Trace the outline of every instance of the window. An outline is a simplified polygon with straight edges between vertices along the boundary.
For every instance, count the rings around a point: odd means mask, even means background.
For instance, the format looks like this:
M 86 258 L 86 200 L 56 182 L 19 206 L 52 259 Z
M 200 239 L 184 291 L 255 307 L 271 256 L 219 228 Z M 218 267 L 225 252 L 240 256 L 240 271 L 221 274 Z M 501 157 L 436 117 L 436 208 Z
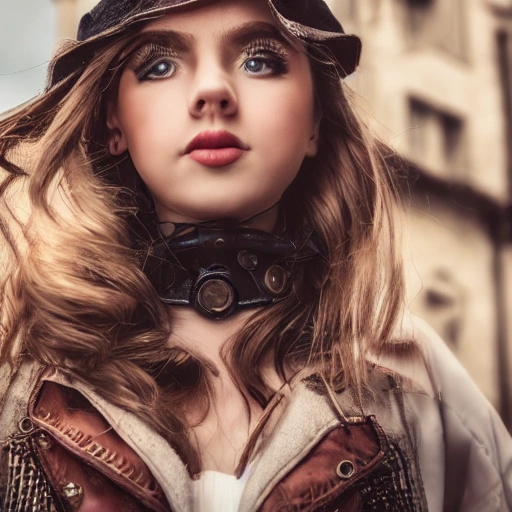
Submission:
M 403 0 L 405 13 L 405 26 L 408 42 L 413 47 L 429 46 L 440 48 L 460 58 L 465 58 L 467 54 L 467 38 L 466 33 L 467 21 L 465 0 Z
M 425 29 L 431 15 L 434 3 L 434 0 L 406 0 L 407 18 L 409 33 L 412 38 L 420 37 Z
M 460 340 L 461 330 L 465 316 L 466 293 L 463 287 L 453 276 L 450 271 L 444 268 L 437 268 L 430 276 L 426 276 L 425 281 L 425 286 L 422 296 L 421 313 L 443 338 L 452 349 L 457 349 Z
M 423 167 L 444 173 L 455 177 L 463 175 L 467 166 L 464 122 L 462 118 L 443 111 L 416 98 L 409 98 L 410 124 L 409 151 L 413 160 Z

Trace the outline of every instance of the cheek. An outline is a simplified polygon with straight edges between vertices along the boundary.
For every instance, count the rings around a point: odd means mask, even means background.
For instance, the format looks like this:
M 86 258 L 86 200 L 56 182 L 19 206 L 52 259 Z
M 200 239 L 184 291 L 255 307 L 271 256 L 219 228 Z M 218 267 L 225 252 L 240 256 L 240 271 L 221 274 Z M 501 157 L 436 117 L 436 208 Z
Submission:
M 150 151 L 152 146 L 158 144 L 162 133 L 162 119 L 166 119 L 158 111 L 151 102 L 144 103 L 140 102 L 131 102 L 129 107 L 124 109 L 124 112 L 120 119 L 121 130 L 126 139 L 130 153 L 135 153 L 139 151 Z
M 162 148 L 168 146 L 170 141 L 175 139 L 174 135 L 180 132 L 180 112 L 183 108 L 184 101 L 177 99 L 177 95 L 166 90 L 165 83 L 159 84 L 150 84 L 152 87 L 135 87 L 130 83 L 124 85 L 121 81 L 118 99 L 118 115 L 121 131 L 126 140 L 130 152 L 135 161 L 139 153 L 145 157 L 153 158 L 162 152 Z
M 306 154 L 311 137 L 314 132 L 314 113 L 313 90 L 308 75 L 302 80 L 297 80 L 292 85 L 288 84 L 277 90 L 270 90 L 260 97 L 261 101 L 252 104 L 250 117 L 254 122 L 252 126 L 260 145 L 264 150 L 265 157 L 269 167 L 268 172 L 268 178 L 275 180 L 281 189 L 286 188 L 296 176 Z M 272 177 L 272 173 L 278 173 L 278 176 Z
M 267 139 L 268 144 L 283 149 L 287 147 L 291 150 L 300 152 L 312 135 L 314 123 L 314 111 L 313 92 L 309 75 L 289 83 L 283 82 L 283 86 L 275 89 L 270 89 L 260 96 L 259 101 L 254 101 L 258 96 L 255 91 L 249 100 L 251 105 L 251 115 L 253 119 L 258 119 L 262 137 Z

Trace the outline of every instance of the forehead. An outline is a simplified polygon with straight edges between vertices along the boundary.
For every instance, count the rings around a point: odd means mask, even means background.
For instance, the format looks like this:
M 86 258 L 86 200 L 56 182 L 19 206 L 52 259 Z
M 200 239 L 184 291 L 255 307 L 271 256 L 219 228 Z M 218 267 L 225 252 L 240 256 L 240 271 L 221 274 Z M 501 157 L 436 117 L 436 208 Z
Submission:
M 266 22 L 278 27 L 278 25 L 271 12 L 267 0 L 212 0 L 192 5 L 153 21 L 146 25 L 143 31 L 160 30 L 174 30 L 188 33 L 198 36 L 215 35 L 236 26 L 253 22 Z

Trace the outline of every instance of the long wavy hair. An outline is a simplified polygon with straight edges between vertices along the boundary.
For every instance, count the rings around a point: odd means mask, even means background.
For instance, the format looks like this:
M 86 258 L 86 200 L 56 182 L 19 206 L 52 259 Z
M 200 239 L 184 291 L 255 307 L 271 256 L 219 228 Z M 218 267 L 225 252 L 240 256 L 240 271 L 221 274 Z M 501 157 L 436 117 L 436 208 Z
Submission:
M 187 463 L 192 475 L 200 471 L 200 459 L 188 440 L 188 425 L 183 423 L 182 404 L 193 398 L 208 407 L 210 367 L 181 349 L 167 345 L 173 317 L 163 305 L 141 269 L 152 234 L 142 220 L 152 205 L 128 156 L 113 157 L 108 153 L 107 105 L 115 96 L 124 60 L 137 43 L 137 34 L 123 34 L 98 52 L 84 71 L 78 71 L 39 97 L 0 120 L 0 167 L 4 169 L 0 192 L 0 231 L 5 242 L 1 262 L 1 299 L 0 362 L 14 365 L 27 356 L 85 382 L 107 400 L 136 414 L 169 440 Z M 366 384 L 367 351 L 377 352 L 389 342 L 401 310 L 404 291 L 400 253 L 396 248 L 394 210 L 396 200 L 392 177 L 385 160 L 389 154 L 357 116 L 331 58 L 320 46 L 307 46 L 314 80 L 317 107 L 322 113 L 318 154 L 304 162 L 296 179 L 281 201 L 289 237 L 299 245 L 313 236 L 322 256 L 297 265 L 289 295 L 267 307 L 258 309 L 222 353 L 239 387 L 265 407 L 274 392 L 261 370 L 270 355 L 276 370 L 284 379 L 299 371 L 318 373 L 333 387 L 350 386 L 359 389 Z

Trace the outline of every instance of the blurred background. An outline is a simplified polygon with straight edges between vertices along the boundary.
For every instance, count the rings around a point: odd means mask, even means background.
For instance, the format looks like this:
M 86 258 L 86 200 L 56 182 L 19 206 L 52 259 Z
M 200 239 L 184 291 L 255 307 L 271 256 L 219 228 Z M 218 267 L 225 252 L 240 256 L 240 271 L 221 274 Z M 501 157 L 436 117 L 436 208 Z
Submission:
M 407 267 L 408 295 L 411 310 L 426 319 L 441 335 L 512 430 L 512 221 L 512 0 L 326 0 L 347 30 L 363 38 L 363 54 L 360 70 L 347 80 L 355 94 L 357 103 L 383 139 L 390 144 L 406 159 L 404 185 L 407 207 L 404 255 Z M 0 113 L 26 100 L 43 90 L 47 63 L 55 43 L 66 37 L 74 37 L 79 17 L 96 4 L 98 0 L 2 0 L 0 7 Z
M 359 34 L 364 41 L 361 68 L 350 80 L 361 105 L 373 115 L 379 132 L 407 161 L 406 201 L 408 205 L 405 253 L 411 310 L 427 320 L 439 333 L 464 365 L 485 394 L 500 412 L 508 427 L 512 427 L 512 244 L 512 0 L 331 0 L 329 4 L 347 31 Z

